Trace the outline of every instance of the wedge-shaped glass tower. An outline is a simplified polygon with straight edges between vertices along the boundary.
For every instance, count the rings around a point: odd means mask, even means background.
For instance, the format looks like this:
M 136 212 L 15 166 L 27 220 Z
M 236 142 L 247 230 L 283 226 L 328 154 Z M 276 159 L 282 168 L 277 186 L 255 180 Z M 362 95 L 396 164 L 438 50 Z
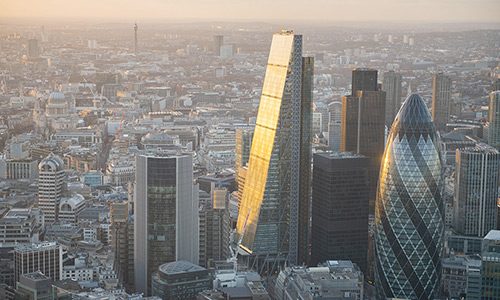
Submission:
M 239 248 L 252 255 L 272 257 L 273 260 L 283 258 L 294 264 L 299 260 L 305 261 L 307 246 L 307 230 L 299 230 L 303 228 L 307 229 L 310 192 L 310 145 L 312 86 L 313 58 L 302 58 L 302 36 L 289 31 L 283 31 L 273 36 L 249 158 L 248 169 L 243 187 L 237 229 L 240 240 Z M 306 175 L 301 177 L 301 167 Z
M 378 299 L 394 298 L 415 299 L 433 299 L 438 291 L 440 279 L 440 261 L 443 244 L 444 220 L 442 193 L 443 180 L 442 173 L 442 162 L 439 145 L 439 138 L 426 105 L 419 95 L 413 93 L 405 101 L 392 125 L 382 162 L 376 203 L 375 236 L 376 258 L 376 282 Z

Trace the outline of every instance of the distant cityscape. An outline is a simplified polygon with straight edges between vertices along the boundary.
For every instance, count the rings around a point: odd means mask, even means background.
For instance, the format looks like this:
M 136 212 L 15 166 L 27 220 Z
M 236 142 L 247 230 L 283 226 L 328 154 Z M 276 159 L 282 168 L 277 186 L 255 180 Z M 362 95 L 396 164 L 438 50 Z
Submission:
M 452 29 L 411 26 L 393 27 L 299 25 L 293 30 L 262 22 L 222 22 L 159 24 L 132 22 L 120 23 L 46 25 L 0 24 L 0 299 L 138 300 L 142 299 L 249 300 L 376 299 L 500 299 L 500 29 Z

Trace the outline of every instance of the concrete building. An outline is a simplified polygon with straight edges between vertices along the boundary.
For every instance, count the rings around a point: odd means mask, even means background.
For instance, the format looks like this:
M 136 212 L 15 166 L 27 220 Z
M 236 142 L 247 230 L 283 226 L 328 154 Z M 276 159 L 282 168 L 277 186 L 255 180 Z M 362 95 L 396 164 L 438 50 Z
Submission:
M 203 291 L 212 289 L 212 278 L 209 271 L 204 268 L 187 261 L 181 260 L 164 264 L 159 267 L 157 272 L 153 273 L 152 278 L 152 295 L 159 297 L 164 300 L 187 299 L 195 299 L 197 294 Z
M 43 211 L 45 218 L 45 222 L 49 224 L 57 221 L 58 217 L 60 200 L 63 189 L 65 175 L 64 168 L 64 164 L 61 158 L 51 153 L 47 157 L 42 160 L 38 166 L 39 171 L 38 190 L 38 207 Z
M 433 75 L 432 82 L 432 119 L 438 131 L 445 130 L 450 117 L 451 94 L 452 82 L 450 78 L 446 75 L 442 73 L 438 73 Z
M 227 190 L 223 188 L 217 188 L 212 191 L 207 203 L 200 204 L 199 233 L 199 265 L 206 268 L 212 267 L 214 261 L 219 261 L 226 260 L 230 255 L 229 250 L 231 225 L 228 205 L 229 197 Z M 200 193 L 204 193 L 202 190 Z
M 51 279 L 39 271 L 34 272 L 21 275 L 20 280 L 17 282 L 15 294 L 15 299 L 43 300 L 53 300 L 55 295 L 52 287 L 52 283 Z
M 287 267 L 279 273 L 274 289 L 275 295 L 275 299 L 282 300 L 311 299 L 347 299 L 360 300 L 364 299 L 364 277 L 358 266 L 350 261 L 340 260 L 330 260 L 317 267 Z
M 497 212 L 498 188 L 500 165 L 500 153 L 496 149 L 485 144 L 477 144 L 474 148 L 456 149 L 456 171 L 455 178 L 454 209 L 454 228 L 456 232 L 462 235 L 469 236 L 483 237 L 491 230 L 496 228 L 497 220 Z
M 59 215 L 58 220 L 62 223 L 77 223 L 79 214 L 82 212 L 86 205 L 86 202 L 83 196 L 79 194 L 75 194 L 70 197 L 62 197 L 59 204 Z
M 334 101 L 328 105 L 329 116 L 328 127 L 328 143 L 330 151 L 340 151 L 341 137 L 341 125 L 342 107 L 342 103 L 338 101 Z
M 0 247 L 13 247 L 19 244 L 29 244 L 39 242 L 40 236 L 44 230 L 44 216 L 40 209 L 34 208 L 22 209 L 18 208 L 9 210 L 0 217 Z
M 22 274 L 30 273 L 40 271 L 46 276 L 55 281 L 60 280 L 62 276 L 63 264 L 63 251 L 61 245 L 55 242 L 43 242 L 41 243 L 34 243 L 26 245 L 20 245 L 14 248 L 14 270 L 15 282 L 19 281 Z
M 441 266 L 442 273 L 441 278 L 442 291 L 443 291 L 445 297 L 455 298 L 466 297 L 466 299 L 472 299 L 479 300 L 480 298 L 481 285 L 480 280 L 481 258 L 477 255 L 472 256 L 456 255 L 452 255 L 452 256 L 442 259 Z
M 192 156 L 188 154 L 178 155 L 137 155 L 136 160 L 136 174 L 134 204 L 134 255 L 135 287 L 137 291 L 150 295 L 151 275 L 162 263 L 184 260 L 197 264 L 199 257 L 199 231 L 198 192 L 193 185 L 193 167 Z

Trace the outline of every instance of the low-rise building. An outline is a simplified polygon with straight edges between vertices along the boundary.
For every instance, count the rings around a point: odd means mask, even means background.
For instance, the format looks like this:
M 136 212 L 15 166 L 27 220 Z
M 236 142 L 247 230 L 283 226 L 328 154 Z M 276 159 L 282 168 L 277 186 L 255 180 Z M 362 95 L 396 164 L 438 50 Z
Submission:
M 280 272 L 276 281 L 275 290 L 275 298 L 281 300 L 310 299 L 344 299 L 363 300 L 364 290 L 363 286 L 364 278 L 363 274 L 357 265 L 347 260 L 342 261 L 332 260 L 324 263 L 317 267 L 287 267 Z

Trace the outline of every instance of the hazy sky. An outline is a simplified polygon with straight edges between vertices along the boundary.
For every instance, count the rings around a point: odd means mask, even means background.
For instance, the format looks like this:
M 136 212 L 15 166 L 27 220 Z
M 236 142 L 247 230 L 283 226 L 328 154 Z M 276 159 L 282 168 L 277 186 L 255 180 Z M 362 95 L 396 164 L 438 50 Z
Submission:
M 139 21 L 153 20 L 158 21 L 202 20 L 312 20 L 333 22 L 338 21 L 405 21 L 458 22 L 499 22 L 500 0 L 0 0 L 0 22 L 13 18 L 89 19 L 126 20 L 133 19 Z

